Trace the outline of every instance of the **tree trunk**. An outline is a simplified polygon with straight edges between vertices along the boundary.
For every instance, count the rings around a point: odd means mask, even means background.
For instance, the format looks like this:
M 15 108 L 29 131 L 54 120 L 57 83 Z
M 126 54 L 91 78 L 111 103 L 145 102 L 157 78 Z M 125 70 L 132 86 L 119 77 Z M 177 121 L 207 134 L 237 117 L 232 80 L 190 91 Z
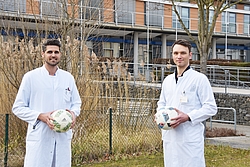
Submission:
M 203 52 L 200 53 L 200 72 L 206 75 L 207 73 L 207 53 L 203 51 Z

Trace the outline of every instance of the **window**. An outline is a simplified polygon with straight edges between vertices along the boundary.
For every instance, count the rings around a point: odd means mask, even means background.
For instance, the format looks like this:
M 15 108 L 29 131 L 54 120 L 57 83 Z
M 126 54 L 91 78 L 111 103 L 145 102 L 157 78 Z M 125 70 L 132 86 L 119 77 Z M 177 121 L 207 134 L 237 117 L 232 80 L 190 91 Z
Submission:
M 228 32 L 232 33 L 236 33 L 236 14 L 234 13 L 229 13 L 229 21 Z
M 49 0 L 43 0 L 41 3 L 41 14 L 44 15 L 52 16 L 56 16 L 58 17 L 63 16 L 63 15 L 65 11 L 63 8 L 63 4 L 61 3 Z
M 97 54 L 95 55 L 98 56 L 103 56 L 103 47 L 102 42 L 98 42 L 94 41 L 92 43 L 92 49 L 93 53 Z
M 153 59 L 156 58 L 162 58 L 161 47 L 160 45 L 153 45 Z
M 7 11 L 16 12 L 25 13 L 26 11 L 26 0 L 0 0 L 0 10 Z
M 151 59 L 152 61 L 152 45 L 149 45 L 149 50 L 147 50 L 147 45 L 139 44 L 138 49 L 138 59 L 139 63 L 143 62 L 145 66 L 148 62 L 149 64 Z M 149 62 L 146 61 L 148 61 L 147 57 L 149 56 Z
M 164 5 L 162 4 L 147 2 L 145 2 L 145 11 L 146 15 L 145 20 L 145 25 L 147 25 L 149 21 L 149 24 L 151 26 L 163 26 L 164 7 Z
M 124 55 L 124 44 L 122 43 L 120 43 L 119 50 L 119 57 L 123 57 Z
M 227 12 L 229 13 L 223 12 L 222 15 L 222 32 L 235 33 L 236 33 L 236 14 L 234 13 Z
M 222 12 L 222 32 L 235 33 L 236 33 L 236 15 L 235 13 L 227 12 Z M 234 5 L 229 8 L 231 9 L 236 9 L 236 5 Z M 224 6 L 227 4 L 225 3 L 222 5 Z
M 113 43 L 109 42 L 103 42 L 103 46 L 104 54 L 105 57 L 113 57 Z
M 189 30 L 189 8 L 181 7 L 178 6 L 176 7 L 183 22 L 187 29 L 188 28 Z M 173 16 L 172 19 L 172 27 L 175 28 L 181 29 L 182 27 L 178 20 L 177 16 L 174 11 L 173 9 L 172 16 Z
M 249 34 L 250 32 L 250 15 L 244 15 L 244 34 Z
M 232 9 L 236 9 L 236 5 L 233 5 L 229 8 Z
M 230 5 L 230 1 L 229 3 L 225 2 L 224 1 L 223 7 L 227 6 L 225 5 Z M 236 5 L 235 4 L 231 6 L 230 9 L 236 9 Z
M 103 19 L 103 13 L 102 15 L 103 7 L 103 1 L 101 0 L 81 0 L 83 1 L 79 1 L 79 5 L 83 4 L 82 5 L 82 10 L 80 9 L 79 13 L 83 12 L 82 13 L 82 17 L 85 21 L 86 19 L 89 20 L 98 20 Z M 81 18 L 81 13 L 80 16 Z
M 210 28 L 213 21 L 214 10 L 213 12 L 213 10 L 209 10 L 209 28 Z
M 250 11 L 250 5 L 244 5 L 244 10 Z
M 244 27 L 244 34 L 248 34 L 249 36 L 250 32 L 250 15 L 246 14 L 244 16 L 244 23 L 243 21 Z M 250 5 L 244 5 L 244 10 L 250 11 Z
M 133 0 L 126 0 L 128 1 L 120 0 L 115 0 L 115 18 L 118 23 L 125 23 L 132 24 L 134 21 L 135 5 L 135 1 Z
M 134 56 L 134 45 L 132 41 L 133 37 L 130 35 L 128 35 L 124 37 L 125 42 L 122 44 L 121 45 L 123 46 L 120 46 L 120 49 L 123 49 L 123 55 L 120 54 L 120 56 L 131 58 L 135 57 Z
M 213 20 L 214 11 L 213 10 L 209 10 L 209 23 L 208 27 L 210 28 Z M 204 10 L 204 20 L 206 20 L 206 10 Z

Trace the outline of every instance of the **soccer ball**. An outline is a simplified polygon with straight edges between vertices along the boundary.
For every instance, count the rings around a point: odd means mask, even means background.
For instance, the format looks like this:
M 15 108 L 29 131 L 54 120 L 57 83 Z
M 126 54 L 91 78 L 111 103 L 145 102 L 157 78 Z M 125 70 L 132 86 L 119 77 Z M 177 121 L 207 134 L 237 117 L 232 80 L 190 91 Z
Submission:
M 177 116 L 178 116 L 178 114 L 174 109 L 173 107 L 164 107 L 166 108 L 159 109 L 155 115 L 155 120 L 159 128 L 165 130 L 170 130 L 172 129 L 170 125 L 171 121 L 172 123 L 171 119 Z
M 65 132 L 69 130 L 73 121 L 73 119 L 71 113 L 63 109 L 61 109 L 54 111 L 51 115 L 52 119 L 53 117 L 52 123 L 54 124 L 54 128 L 53 130 L 57 132 L 61 132 L 59 133 Z

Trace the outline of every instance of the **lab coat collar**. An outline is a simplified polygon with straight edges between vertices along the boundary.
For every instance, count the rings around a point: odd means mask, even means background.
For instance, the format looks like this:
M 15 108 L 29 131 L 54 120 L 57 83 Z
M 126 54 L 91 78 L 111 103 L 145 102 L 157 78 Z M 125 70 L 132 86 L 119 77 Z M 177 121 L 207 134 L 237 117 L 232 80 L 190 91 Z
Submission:
M 44 64 L 42 67 L 43 72 L 49 75 L 49 73 Z M 56 76 L 58 74 L 59 68 L 57 65 L 57 69 L 54 76 Z
M 175 70 L 175 79 L 177 84 L 178 80 L 178 76 L 177 78 L 178 71 L 177 73 L 177 67 Z M 190 65 L 184 70 L 184 71 L 181 75 L 180 77 L 182 77 L 185 72 L 191 68 Z

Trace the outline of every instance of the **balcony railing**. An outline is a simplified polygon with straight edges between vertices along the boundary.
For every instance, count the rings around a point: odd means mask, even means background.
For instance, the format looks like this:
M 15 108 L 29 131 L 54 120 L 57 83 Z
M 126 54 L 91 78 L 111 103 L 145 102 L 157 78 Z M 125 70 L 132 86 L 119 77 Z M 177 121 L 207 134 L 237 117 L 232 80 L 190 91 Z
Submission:
M 178 21 L 176 25 L 176 18 L 168 15 L 149 14 L 149 25 L 147 25 L 148 22 L 146 13 L 135 12 L 110 9 L 101 8 L 85 6 L 75 5 L 72 9 L 76 9 L 78 14 L 78 19 L 76 19 L 79 23 L 83 21 L 89 21 L 93 20 L 101 24 L 108 24 L 118 26 L 144 27 L 148 26 L 151 28 L 162 30 L 177 31 L 184 31 L 181 27 Z M 67 4 L 68 7 L 64 7 L 63 3 L 58 3 L 46 1 L 42 1 L 40 5 L 39 14 L 40 18 L 48 18 L 48 15 L 54 19 L 66 18 L 66 15 L 71 16 L 70 9 L 72 10 L 71 4 Z M 240 36 L 250 36 L 250 23 L 232 23 L 224 24 L 223 22 L 217 21 L 215 26 L 214 33 L 217 34 L 224 34 Z M 30 17 L 36 14 L 30 14 L 26 13 L 26 2 L 20 1 L 14 1 L 12 2 L 0 0 L 0 9 L 1 15 L 8 15 L 8 13 L 25 16 L 25 14 Z M 195 18 L 185 18 L 183 21 L 189 30 L 194 33 L 198 33 L 198 29 L 199 19 Z
M 221 87 L 241 88 L 248 89 L 250 88 L 250 67 L 241 67 L 227 66 L 211 65 L 207 65 L 207 76 L 212 86 Z M 134 64 L 130 64 L 129 67 L 132 67 L 128 70 L 133 76 L 137 76 L 138 74 L 133 73 L 135 72 L 133 67 L 138 67 L 138 73 L 145 76 L 146 80 L 150 82 L 158 83 L 162 83 L 163 79 L 169 74 L 174 72 L 175 68 L 175 65 L 154 64 L 150 64 L 142 66 L 139 63 L 137 66 Z M 200 71 L 200 65 L 194 64 L 190 66 L 197 71 Z M 147 72 L 151 74 L 148 76 Z

